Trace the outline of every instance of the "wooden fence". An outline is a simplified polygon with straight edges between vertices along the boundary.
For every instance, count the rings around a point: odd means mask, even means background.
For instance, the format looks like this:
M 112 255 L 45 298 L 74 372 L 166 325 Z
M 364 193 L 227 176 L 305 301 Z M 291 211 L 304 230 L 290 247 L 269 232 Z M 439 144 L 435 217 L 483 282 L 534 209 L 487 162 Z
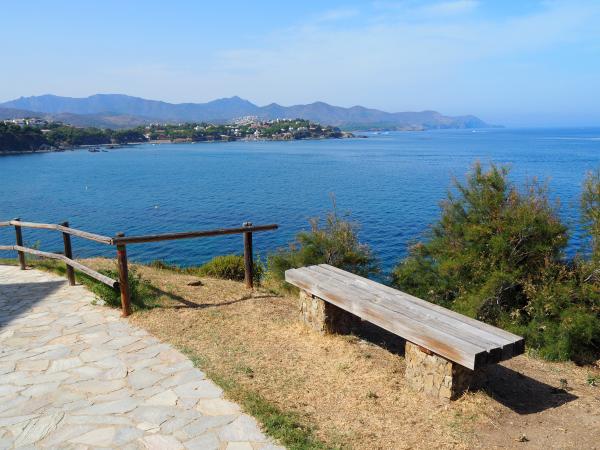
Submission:
M 130 294 L 128 280 L 128 264 L 126 246 L 132 244 L 217 236 L 237 234 L 243 234 L 245 274 L 245 283 L 247 288 L 253 288 L 253 264 L 252 233 L 257 232 L 268 231 L 277 229 L 279 225 L 274 224 L 254 226 L 249 222 L 245 222 L 242 227 L 148 235 L 134 236 L 126 236 L 121 232 L 112 237 L 103 236 L 69 227 L 69 223 L 52 224 L 25 222 L 18 218 L 8 221 L 0 222 L 0 227 L 14 226 L 16 239 L 16 245 L 0 245 L 0 250 L 11 251 L 17 251 L 20 270 L 25 270 L 26 266 L 25 253 L 63 261 L 66 265 L 66 273 L 70 285 L 75 285 L 75 269 L 115 289 L 120 290 L 122 311 L 122 316 L 128 316 L 131 312 Z M 112 246 L 116 246 L 119 280 L 114 280 L 74 260 L 72 254 L 71 236 L 74 236 Z M 23 244 L 22 228 L 57 230 L 63 234 L 64 254 L 46 252 L 26 247 Z

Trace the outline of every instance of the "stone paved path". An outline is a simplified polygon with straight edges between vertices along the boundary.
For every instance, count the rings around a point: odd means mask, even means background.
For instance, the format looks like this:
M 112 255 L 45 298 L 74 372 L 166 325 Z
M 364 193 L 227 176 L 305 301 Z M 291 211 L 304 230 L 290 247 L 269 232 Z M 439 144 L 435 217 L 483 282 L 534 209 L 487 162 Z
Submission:
M 0 448 L 63 448 L 178 449 L 263 450 L 281 448 L 274 445 L 263 435 L 254 419 L 240 412 L 239 406 L 222 398 L 222 390 L 206 378 L 184 355 L 120 318 L 117 310 L 92 305 L 93 295 L 80 286 L 69 287 L 63 278 L 34 270 L 21 271 L 12 266 L 0 266 Z

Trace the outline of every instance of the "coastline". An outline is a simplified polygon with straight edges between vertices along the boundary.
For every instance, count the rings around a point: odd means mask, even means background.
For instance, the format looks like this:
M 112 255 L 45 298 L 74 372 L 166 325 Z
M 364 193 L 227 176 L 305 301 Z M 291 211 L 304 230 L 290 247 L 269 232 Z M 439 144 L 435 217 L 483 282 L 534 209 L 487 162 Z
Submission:
M 298 139 L 262 138 L 248 137 L 232 140 L 198 140 L 196 141 L 184 139 L 162 140 L 151 140 L 143 142 L 131 142 L 116 144 L 88 144 L 62 148 L 12 151 L 0 150 L 0 156 L 48 153 L 59 153 L 67 151 L 77 151 L 86 150 L 94 152 L 107 151 L 124 147 L 148 144 L 154 145 L 175 144 L 195 144 L 235 142 L 279 142 L 303 140 L 316 140 L 363 139 L 368 137 L 347 132 L 342 132 L 345 134 L 341 137 L 314 137 Z

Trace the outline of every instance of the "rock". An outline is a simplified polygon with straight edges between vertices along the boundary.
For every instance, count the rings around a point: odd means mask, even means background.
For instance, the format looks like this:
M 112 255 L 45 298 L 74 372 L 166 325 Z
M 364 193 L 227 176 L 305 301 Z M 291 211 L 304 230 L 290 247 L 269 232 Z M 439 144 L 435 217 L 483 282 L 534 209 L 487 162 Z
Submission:
M 109 447 L 113 446 L 116 434 L 116 428 L 112 427 L 106 427 L 92 430 L 79 436 L 76 436 L 70 439 L 69 442 L 76 443 L 98 447 Z
M 211 432 L 206 433 L 201 435 L 184 443 L 186 449 L 193 450 L 218 450 L 220 447 L 220 442 L 218 438 L 215 433 Z
M 196 409 L 206 415 L 214 416 L 217 415 L 229 415 L 236 414 L 240 412 L 240 407 L 236 404 L 223 399 L 210 399 L 200 400 L 197 405 Z
M 36 443 L 47 436 L 51 431 L 55 430 L 58 425 L 64 417 L 64 413 L 60 412 L 31 419 L 23 429 L 23 431 L 15 438 L 15 447 L 25 446 Z
M 155 435 L 147 436 L 139 440 L 139 441 L 146 449 L 151 450 L 179 450 L 184 448 L 180 441 L 172 436 L 162 435 L 157 434 Z
M 265 437 L 260 431 L 256 421 L 248 416 L 242 415 L 228 425 L 219 430 L 219 436 L 221 440 L 228 441 L 250 441 L 265 442 Z
M 125 413 L 130 411 L 136 408 L 137 402 L 131 398 L 125 398 L 125 399 L 107 402 L 99 403 L 83 409 L 77 412 L 82 415 L 97 415 L 114 414 Z
M 155 405 L 172 406 L 176 405 L 178 398 L 176 394 L 170 389 L 155 395 L 147 399 L 144 403 L 148 405 Z

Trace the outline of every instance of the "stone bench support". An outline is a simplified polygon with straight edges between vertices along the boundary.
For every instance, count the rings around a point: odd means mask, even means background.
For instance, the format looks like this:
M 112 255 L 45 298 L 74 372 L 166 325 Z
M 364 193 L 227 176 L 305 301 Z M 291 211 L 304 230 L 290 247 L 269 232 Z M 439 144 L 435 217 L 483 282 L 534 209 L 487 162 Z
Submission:
M 334 333 L 341 334 L 348 334 L 360 324 L 360 318 L 336 306 L 300 289 L 299 300 L 300 319 L 310 328 L 324 334 Z
M 414 390 L 445 400 L 455 400 L 468 390 L 478 388 L 484 380 L 483 369 L 471 370 L 438 355 L 406 340 L 405 349 L 405 358 L 406 366 L 405 377 L 409 386 Z

